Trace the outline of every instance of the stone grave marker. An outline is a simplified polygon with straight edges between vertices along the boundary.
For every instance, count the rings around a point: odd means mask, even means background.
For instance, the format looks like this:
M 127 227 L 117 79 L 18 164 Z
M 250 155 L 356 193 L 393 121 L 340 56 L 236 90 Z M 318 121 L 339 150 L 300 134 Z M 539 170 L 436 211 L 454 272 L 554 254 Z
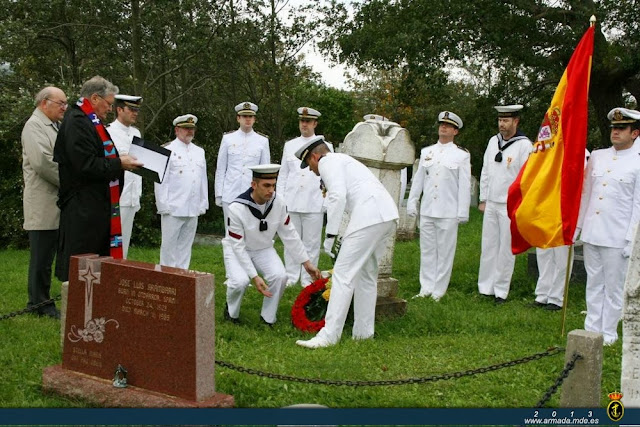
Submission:
M 351 132 L 347 134 L 341 147 L 341 152 L 349 155 L 366 165 L 385 187 L 393 199 L 397 202 L 400 197 L 401 179 L 401 170 L 413 164 L 415 160 L 415 148 L 406 129 L 395 123 L 381 116 L 371 114 L 364 117 L 364 122 L 357 123 Z M 387 243 L 386 251 L 379 264 L 377 291 L 376 317 L 404 315 L 406 311 L 406 301 L 397 297 L 399 285 L 397 279 L 391 277 L 393 256 L 396 238 L 396 232 Z M 343 229 L 347 221 L 343 219 Z
M 625 408 L 640 408 L 640 245 L 638 241 L 640 234 L 636 232 L 634 245 L 630 259 L 624 289 L 622 340 L 622 357 L 621 390 L 623 394 L 621 401 Z
M 43 390 L 65 395 L 79 397 L 104 406 L 233 407 L 233 397 L 215 392 L 214 280 L 211 274 L 139 262 L 87 255 L 71 257 L 65 320 L 62 365 L 45 368 L 43 375 Z M 119 366 L 126 370 L 127 388 L 114 387 L 113 381 Z

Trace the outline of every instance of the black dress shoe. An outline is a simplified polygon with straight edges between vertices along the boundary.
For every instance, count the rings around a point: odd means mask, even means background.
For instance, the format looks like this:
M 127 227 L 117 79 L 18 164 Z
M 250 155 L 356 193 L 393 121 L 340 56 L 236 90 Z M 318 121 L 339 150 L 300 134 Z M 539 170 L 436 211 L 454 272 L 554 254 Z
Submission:
M 500 305 L 506 303 L 506 299 L 501 298 L 499 297 L 495 297 L 495 304 Z
M 544 308 L 545 310 L 554 311 L 562 310 L 562 307 L 551 303 L 548 303 Z
M 526 305 L 529 307 L 536 308 L 546 308 L 547 304 L 538 302 L 534 300 L 534 301 Z
M 268 322 L 261 316 L 260 318 L 262 323 L 265 325 L 266 325 L 270 328 L 273 328 L 274 327 L 274 323 L 270 323 Z
M 48 317 L 59 320 L 60 318 L 60 313 L 58 309 L 54 307 L 53 309 L 49 309 L 46 311 L 38 311 L 37 314 L 40 317 Z
M 230 316 L 228 309 L 228 305 L 226 304 L 225 303 L 224 314 L 224 318 L 225 320 L 235 324 L 240 324 L 240 322 L 239 318 L 235 318 Z

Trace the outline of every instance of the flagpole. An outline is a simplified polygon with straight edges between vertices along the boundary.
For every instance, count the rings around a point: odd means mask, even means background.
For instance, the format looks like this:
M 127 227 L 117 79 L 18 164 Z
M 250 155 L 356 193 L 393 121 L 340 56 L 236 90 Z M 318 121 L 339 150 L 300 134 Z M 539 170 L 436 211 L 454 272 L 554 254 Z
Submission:
M 594 27 L 596 22 L 596 18 L 595 15 L 592 15 L 590 18 L 590 27 Z
M 569 246 L 567 262 L 566 267 L 564 289 L 563 307 L 562 326 L 561 337 L 564 337 L 565 333 L 565 326 L 567 306 L 568 298 L 569 282 L 572 268 L 572 264 L 573 252 L 574 245 L 573 244 Z

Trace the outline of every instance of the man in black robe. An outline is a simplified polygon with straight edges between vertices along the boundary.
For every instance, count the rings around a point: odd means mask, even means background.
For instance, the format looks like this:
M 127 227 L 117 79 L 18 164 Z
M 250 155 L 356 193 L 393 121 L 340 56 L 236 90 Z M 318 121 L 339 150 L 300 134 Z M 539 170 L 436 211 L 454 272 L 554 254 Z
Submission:
M 124 170 L 132 170 L 142 165 L 129 155 L 119 156 L 114 146 L 108 158 L 105 153 L 105 145 L 110 139 L 105 129 L 101 137 L 99 129 L 112 108 L 118 88 L 102 77 L 95 76 L 83 84 L 80 94 L 81 98 L 69 108 L 58 133 L 54 150 L 54 161 L 58 162 L 60 179 L 59 198 L 58 203 L 61 210 L 59 233 L 59 255 L 56 261 L 56 277 L 62 281 L 68 280 L 70 255 L 92 253 L 106 256 L 110 255 L 112 219 L 113 211 L 110 183 L 120 179 L 120 188 L 116 191 L 121 192 Z M 86 110 L 96 114 L 87 114 Z

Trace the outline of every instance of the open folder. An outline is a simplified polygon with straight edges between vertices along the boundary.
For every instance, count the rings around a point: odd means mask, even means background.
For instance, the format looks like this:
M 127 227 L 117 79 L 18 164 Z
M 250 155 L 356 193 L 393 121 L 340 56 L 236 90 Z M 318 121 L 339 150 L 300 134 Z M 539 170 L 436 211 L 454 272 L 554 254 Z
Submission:
M 141 176 L 145 179 L 150 179 L 161 184 L 163 180 L 171 153 L 171 151 L 167 149 L 142 139 L 135 135 L 129 150 L 129 155 L 133 156 L 139 161 L 144 164 L 144 166 L 131 171 Z

